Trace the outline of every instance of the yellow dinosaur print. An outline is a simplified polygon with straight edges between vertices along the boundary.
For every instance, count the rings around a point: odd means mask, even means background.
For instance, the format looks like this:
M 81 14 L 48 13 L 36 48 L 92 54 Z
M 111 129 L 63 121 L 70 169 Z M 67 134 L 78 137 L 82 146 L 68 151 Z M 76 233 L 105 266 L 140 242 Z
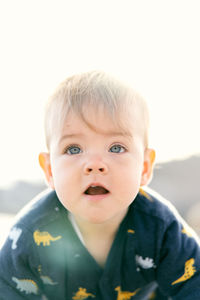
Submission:
M 132 229 L 128 229 L 127 232 L 133 234 L 136 232 Z
M 88 298 L 89 297 L 95 298 L 95 296 L 93 294 L 89 293 L 88 294 L 85 288 L 79 288 L 78 292 L 76 292 L 75 296 L 72 297 L 73 300 L 83 300 Z
M 121 291 L 121 287 L 119 286 L 118 285 L 115 289 L 115 291 L 119 292 L 118 293 L 117 300 L 127 300 L 131 299 L 131 297 L 136 295 L 140 289 L 137 289 L 137 290 L 133 292 L 125 291 Z
M 194 258 L 190 258 L 192 259 L 187 260 L 185 264 L 185 271 L 183 275 L 178 279 L 176 281 L 172 282 L 172 285 L 174 285 L 181 282 L 185 281 L 189 279 L 195 274 L 196 270 L 196 268 L 194 266 L 195 261 Z
M 183 234 L 185 234 L 190 237 L 193 237 L 192 233 L 188 230 L 185 228 L 183 228 L 182 231 Z
M 41 273 L 42 271 L 42 266 L 40 264 L 38 267 L 38 272 Z
M 41 231 L 37 230 L 33 233 L 33 237 L 35 242 L 38 246 L 41 244 L 43 244 L 43 246 L 49 246 L 50 244 L 50 242 L 56 241 L 62 238 L 62 236 L 52 237 L 50 233 L 43 231 L 45 232 L 39 232 Z
M 141 188 L 140 187 L 139 192 L 140 194 L 149 200 L 152 201 L 152 199 L 150 195 L 145 191 Z
M 154 292 L 152 292 L 148 299 L 149 300 L 154 300 L 156 297 L 156 293 Z

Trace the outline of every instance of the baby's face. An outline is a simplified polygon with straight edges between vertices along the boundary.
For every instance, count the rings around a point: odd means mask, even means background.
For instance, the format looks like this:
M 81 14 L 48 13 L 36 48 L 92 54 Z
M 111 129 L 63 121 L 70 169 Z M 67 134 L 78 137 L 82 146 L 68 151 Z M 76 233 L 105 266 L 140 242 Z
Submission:
M 117 220 L 121 221 L 126 213 L 129 206 L 136 196 L 140 186 L 146 183 L 149 177 L 148 173 L 152 165 L 150 157 L 151 153 L 151 149 L 145 149 L 143 135 L 139 132 L 133 130 L 133 136 L 121 132 L 119 128 L 114 127 L 113 123 L 104 115 L 95 115 L 92 110 L 89 115 L 91 123 L 99 130 L 96 131 L 89 127 L 78 117 L 71 112 L 68 117 L 62 132 L 57 140 L 55 138 L 51 143 L 50 154 L 43 154 L 46 167 L 46 176 L 52 188 L 56 190 L 58 197 L 62 203 L 68 210 L 72 212 L 76 219 L 93 223 L 102 223 Z

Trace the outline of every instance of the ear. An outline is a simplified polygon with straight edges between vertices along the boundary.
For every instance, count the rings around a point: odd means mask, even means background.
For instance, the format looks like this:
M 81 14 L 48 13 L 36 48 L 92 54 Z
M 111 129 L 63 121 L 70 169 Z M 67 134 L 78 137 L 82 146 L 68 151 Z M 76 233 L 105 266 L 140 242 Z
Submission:
M 53 178 L 51 168 L 50 158 L 50 154 L 45 152 L 43 152 L 39 154 L 39 163 L 41 168 L 42 168 L 45 175 L 45 177 L 49 186 L 53 189 L 55 189 L 54 186 Z
M 141 178 L 141 186 L 148 184 L 148 183 L 151 179 L 153 169 L 155 158 L 155 151 L 152 149 L 149 148 L 145 150 L 144 157 L 143 170 Z

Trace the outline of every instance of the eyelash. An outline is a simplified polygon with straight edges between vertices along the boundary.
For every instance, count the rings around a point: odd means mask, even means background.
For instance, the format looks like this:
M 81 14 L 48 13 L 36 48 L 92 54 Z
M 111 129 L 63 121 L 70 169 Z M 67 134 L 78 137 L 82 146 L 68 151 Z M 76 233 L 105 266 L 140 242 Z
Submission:
M 123 153 L 127 151 L 127 149 L 123 146 L 119 144 L 115 144 L 111 146 L 109 150 L 109 152 L 115 153 L 119 154 L 117 153 Z M 111 149 L 112 148 L 115 147 L 120 147 L 122 151 L 123 148 L 123 151 L 116 152 L 110 151 Z
M 70 155 L 76 155 L 81 153 L 82 152 L 81 148 L 77 145 L 72 145 L 68 146 L 65 150 L 64 153 Z M 80 150 L 80 152 L 76 153 L 70 153 L 69 151 L 74 148 L 79 148 Z
M 69 146 L 64 150 L 64 154 L 72 155 L 76 155 L 81 153 L 83 152 L 79 146 L 77 145 L 71 145 Z M 111 146 L 109 150 L 109 152 L 119 154 L 119 153 L 123 153 L 127 151 L 127 149 L 123 146 L 119 144 L 115 144 Z M 120 151 L 116 152 L 115 151 L 111 151 L 111 149 L 114 147 L 119 147 L 120 149 Z M 71 153 L 70 150 L 74 149 L 72 148 L 77 148 L 79 152 Z

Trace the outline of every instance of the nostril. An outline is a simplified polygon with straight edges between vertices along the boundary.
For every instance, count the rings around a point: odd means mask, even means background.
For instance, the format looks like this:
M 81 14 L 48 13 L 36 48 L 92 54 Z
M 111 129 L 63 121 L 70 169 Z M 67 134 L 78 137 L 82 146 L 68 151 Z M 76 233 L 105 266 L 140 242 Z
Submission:
M 101 173 L 103 174 L 107 172 L 107 168 L 103 166 L 101 167 L 96 167 L 96 165 L 93 169 L 93 167 L 86 166 L 84 169 L 84 171 L 86 174 L 90 174 L 94 172 L 95 173 Z
M 92 172 L 94 170 L 91 168 L 87 168 L 87 170 L 88 172 Z M 98 169 L 100 172 L 104 172 L 104 168 L 100 168 Z

